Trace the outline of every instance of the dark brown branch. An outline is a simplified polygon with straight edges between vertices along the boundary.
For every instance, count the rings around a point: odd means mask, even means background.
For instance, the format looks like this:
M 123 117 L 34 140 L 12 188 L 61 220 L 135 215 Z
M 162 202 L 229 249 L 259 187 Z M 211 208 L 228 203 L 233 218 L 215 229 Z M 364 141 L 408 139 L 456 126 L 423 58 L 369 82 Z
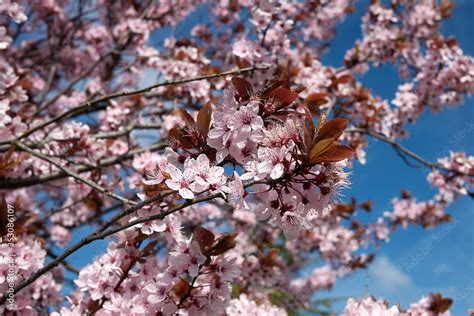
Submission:
M 26 178 L 0 178 L 0 189 L 15 189 L 44 183 L 64 178 L 68 176 L 68 174 L 62 171 L 59 171 L 54 173 L 38 176 L 34 176 Z M 123 161 L 131 158 L 135 155 L 148 151 L 150 152 L 160 150 L 165 148 L 166 144 L 161 143 L 157 143 L 148 147 L 142 148 L 138 148 L 121 155 L 108 158 L 104 159 L 100 161 L 94 166 L 82 166 L 77 168 L 76 173 L 80 174 L 81 173 L 113 165 L 119 163 Z
M 64 259 L 61 263 L 68 271 L 73 272 L 73 273 L 78 275 L 80 271 L 80 270 L 75 267 L 65 260 Z M 55 259 L 58 257 L 57 255 L 53 253 L 50 249 L 46 249 L 47 255 L 52 258 Z
M 462 176 L 472 177 L 474 175 L 467 174 L 448 168 L 437 162 L 432 162 L 425 159 L 419 155 L 408 149 L 396 141 L 385 136 L 381 134 L 370 130 L 365 128 L 353 128 L 345 131 L 351 133 L 364 133 L 372 137 L 387 143 L 391 145 L 398 153 L 403 154 L 413 159 L 423 165 L 431 169 L 436 169 L 456 174 Z
M 162 124 L 130 124 L 130 125 L 123 129 L 119 131 L 106 132 L 102 132 L 95 135 L 90 135 L 93 137 L 97 139 L 111 138 L 115 138 L 126 135 L 130 134 L 132 131 L 137 130 L 154 129 L 158 129 L 162 128 Z
M 117 283 L 114 288 L 114 292 L 118 292 L 118 291 L 123 283 L 127 278 L 130 272 L 135 265 L 138 261 L 137 257 L 133 257 L 132 256 L 131 261 L 127 267 L 123 272 L 122 275 Z M 107 297 L 104 297 L 97 306 L 97 307 L 88 313 L 88 315 L 94 315 L 102 308 L 104 304 L 107 300 Z M 140 241 L 136 247 L 137 251 L 138 249 L 142 243 L 142 241 Z
M 96 240 L 104 238 L 100 232 L 106 229 L 116 221 L 124 216 L 133 212 L 143 207 L 159 200 L 163 198 L 163 195 L 156 195 L 156 196 L 136 204 L 126 209 L 121 213 L 115 216 L 107 221 L 95 232 L 85 237 L 75 244 L 68 248 L 60 255 L 42 268 L 33 273 L 32 275 L 19 284 L 14 288 L 14 294 L 21 290 L 35 281 L 40 277 L 58 265 L 64 260 L 72 254 L 78 250 Z M 6 294 L 0 300 L 0 304 L 4 304 L 6 300 Z
M 171 81 L 167 80 L 142 89 L 131 91 L 125 91 L 104 96 L 94 100 L 86 102 L 38 125 L 25 132 L 15 139 L 0 142 L 0 151 L 7 151 L 9 147 L 8 145 L 16 141 L 20 140 L 29 136 L 35 132 L 44 128 L 56 122 L 62 121 L 74 116 L 89 112 L 101 103 L 113 99 L 148 92 L 158 87 L 182 84 L 197 81 L 220 77 L 230 75 L 256 71 L 257 70 L 264 70 L 269 68 L 265 67 L 252 66 L 250 67 L 240 69 L 236 69 L 219 73 L 199 76 L 191 78 L 177 80 Z
M 221 193 L 212 194 L 198 199 L 189 200 L 184 203 L 165 212 L 145 218 L 138 219 L 130 222 L 118 227 L 108 230 L 106 229 L 123 217 L 145 206 L 160 200 L 173 192 L 169 192 L 164 194 L 154 196 L 144 201 L 138 203 L 124 210 L 122 213 L 118 214 L 105 222 L 101 227 L 93 233 L 85 237 L 78 242 L 67 249 L 53 261 L 35 272 L 13 289 L 13 294 L 17 293 L 21 290 L 58 265 L 65 259 L 78 250 L 96 240 L 104 239 L 109 236 L 141 223 L 156 220 L 162 220 L 167 216 L 183 209 L 189 206 L 203 202 L 212 200 L 219 197 L 222 197 Z M 0 300 L 0 304 L 4 304 L 7 297 L 5 294 Z M 250 182 L 244 186 L 248 187 L 261 182 Z
M 33 150 L 28 147 L 20 142 L 13 143 L 18 147 L 34 156 L 55 166 L 67 175 L 77 180 L 78 181 L 83 183 L 95 190 L 103 194 L 119 201 L 123 203 L 135 206 L 136 202 L 132 201 L 114 193 L 107 189 L 99 185 L 88 179 L 82 177 L 77 173 L 65 167 L 60 163 L 45 155 L 39 152 Z
M 68 92 L 78 83 L 93 72 L 97 67 L 103 61 L 110 56 L 117 55 L 121 54 L 124 49 L 129 45 L 131 41 L 134 36 L 134 33 L 128 32 L 121 42 L 119 39 L 119 43 L 113 48 L 108 51 L 98 59 L 88 68 L 84 71 L 77 77 L 73 80 L 57 94 L 43 105 L 41 105 L 41 108 L 46 108 L 52 104 L 56 101 L 63 95 Z M 154 0 L 150 0 L 144 9 L 138 17 L 138 18 L 142 18 L 146 16 L 148 10 L 154 2 Z

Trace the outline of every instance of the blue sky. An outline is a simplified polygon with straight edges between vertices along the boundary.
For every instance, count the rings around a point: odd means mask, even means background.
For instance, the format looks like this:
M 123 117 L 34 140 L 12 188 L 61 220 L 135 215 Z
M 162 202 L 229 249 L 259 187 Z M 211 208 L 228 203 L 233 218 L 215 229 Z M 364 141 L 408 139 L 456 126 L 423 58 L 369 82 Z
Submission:
M 382 297 L 395 304 L 399 301 L 403 307 L 430 292 L 440 292 L 444 295 L 454 297 L 453 315 L 465 315 L 468 307 L 474 307 L 474 232 L 472 228 L 474 223 L 474 202 L 466 197 L 453 204 L 449 209 L 454 219 L 453 223 L 441 225 L 434 229 L 426 231 L 418 227 L 410 227 L 406 230 L 400 229 L 392 234 L 390 243 L 382 244 L 377 253 L 377 259 L 367 272 L 361 271 L 349 277 L 338 281 L 332 292 L 321 293 L 316 297 L 358 297 L 366 294 L 366 286 L 369 293 L 377 297 Z M 406 165 L 388 145 L 372 140 L 366 166 L 356 165 L 353 173 L 351 188 L 344 192 L 346 197 L 356 196 L 360 200 L 373 199 L 375 217 L 390 209 L 390 201 L 394 196 L 398 196 L 401 188 L 409 190 L 420 200 L 430 199 L 435 193 L 426 181 L 426 170 L 415 169 Z M 425 113 L 415 126 L 410 126 L 410 138 L 401 143 L 429 160 L 434 160 L 450 151 L 464 150 L 469 154 L 474 154 L 474 99 L 466 98 L 465 104 L 439 114 Z M 474 41 L 472 40 L 474 8 L 474 0 L 458 1 L 454 11 L 454 16 L 445 22 L 442 29 L 444 34 L 455 36 L 466 54 L 474 55 Z M 331 50 L 323 58 L 324 63 L 340 66 L 345 50 L 351 47 L 356 39 L 360 37 L 360 23 L 363 10 L 369 1 L 361 1 L 357 6 L 357 12 L 351 15 L 340 25 Z M 399 81 L 398 74 L 390 67 L 382 67 L 370 71 L 362 80 L 374 93 L 390 100 L 393 99 Z M 174 31 L 177 36 L 190 31 L 190 26 L 199 21 L 208 11 L 201 7 L 189 20 L 180 24 L 174 29 L 168 28 L 155 34 L 151 41 L 159 48 L 165 36 Z M 89 262 L 104 251 L 106 243 L 102 242 L 95 242 L 70 257 L 69 261 L 81 266 Z M 74 236 L 75 240 L 86 232 L 90 232 L 90 228 L 86 228 Z M 337 312 L 341 312 L 343 307 L 342 303 L 335 306 Z M 154 78 L 146 78 L 153 82 Z
M 406 230 L 400 229 L 391 234 L 391 242 L 381 245 L 374 263 L 367 272 L 363 271 L 339 281 L 331 293 L 321 293 L 319 297 L 363 296 L 366 292 L 366 283 L 369 293 L 377 297 L 382 297 L 395 304 L 399 301 L 403 307 L 430 292 L 440 292 L 455 299 L 452 309 L 453 315 L 466 315 L 468 307 L 474 307 L 474 232 L 472 228 L 474 223 L 474 201 L 465 196 L 448 208 L 454 219 L 452 223 L 442 225 L 427 231 L 418 227 L 410 227 Z M 379 214 L 390 208 L 390 200 L 399 193 L 401 188 L 409 190 L 420 200 L 431 198 L 435 193 L 426 181 L 426 171 L 407 166 L 388 145 L 380 142 L 372 141 L 366 166 L 356 165 L 353 173 L 351 188 L 344 193 L 348 197 L 354 195 L 362 200 L 370 198 L 374 201 L 374 212 Z M 465 104 L 438 114 L 427 112 L 420 118 L 417 124 L 409 128 L 410 138 L 401 143 L 427 159 L 433 160 L 452 151 L 464 150 L 469 154 L 474 154 L 474 98 L 466 98 Z M 444 34 L 456 37 L 465 53 L 474 56 L 473 30 L 474 1 L 458 1 L 453 17 L 444 22 L 442 29 Z M 357 5 L 357 13 L 350 15 L 338 29 L 338 34 L 330 52 L 322 58 L 326 63 L 339 65 L 344 53 L 360 35 L 360 21 L 362 12 L 368 1 L 363 1 Z M 371 70 L 362 80 L 374 93 L 390 100 L 394 97 L 396 87 L 400 81 L 397 73 L 390 67 L 382 67 Z M 338 312 L 342 311 L 342 304 L 335 306 Z

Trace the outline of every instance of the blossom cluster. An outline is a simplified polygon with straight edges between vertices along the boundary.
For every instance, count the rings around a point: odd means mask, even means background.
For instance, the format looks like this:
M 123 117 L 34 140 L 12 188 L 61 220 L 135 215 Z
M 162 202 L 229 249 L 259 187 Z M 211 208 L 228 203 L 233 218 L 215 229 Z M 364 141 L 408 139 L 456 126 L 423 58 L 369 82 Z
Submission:
M 388 238 L 388 231 L 387 222 L 393 226 L 399 225 L 406 227 L 410 224 L 416 224 L 425 227 L 433 227 L 441 223 L 451 221 L 451 216 L 446 212 L 446 208 L 455 200 L 464 195 L 472 194 L 472 188 L 473 156 L 467 156 L 462 152 L 451 152 L 450 156 L 438 159 L 438 163 L 441 168 L 434 170 L 428 174 L 427 179 L 430 184 L 438 189 L 438 192 L 433 199 L 425 201 L 417 201 L 408 191 L 402 191 L 402 198 L 395 198 L 392 200 L 393 210 L 384 212 L 384 216 L 378 219 L 377 223 L 372 226 L 372 231 L 378 235 L 378 239 L 385 240 Z
M 164 182 L 168 188 L 177 191 L 182 198 L 191 199 L 197 194 L 209 190 L 213 192 L 230 193 L 230 199 L 238 211 L 249 210 L 242 181 L 253 180 L 255 184 L 252 193 L 252 205 L 255 210 L 255 218 L 262 221 L 271 218 L 273 222 L 282 228 L 288 238 L 293 239 L 297 237 L 301 229 L 311 228 L 309 217 L 316 216 L 329 211 L 329 204 L 337 194 L 339 188 L 348 183 L 344 160 L 352 153 L 350 149 L 339 145 L 331 145 L 341 134 L 346 123 L 343 119 L 320 123 L 319 135 L 310 121 L 305 129 L 305 120 L 298 117 L 303 114 L 297 106 L 290 113 L 292 118 L 283 122 L 277 118 L 278 113 L 285 108 L 290 109 L 298 94 L 278 85 L 270 88 L 264 93 L 254 93 L 250 83 L 240 78 L 233 78 L 234 89 L 225 91 L 223 102 L 210 112 L 210 105 L 199 113 L 197 123 L 189 114 L 182 112 L 188 123 L 183 129 L 175 127 L 169 132 L 177 150 L 180 146 L 205 148 L 211 152 L 214 150 L 216 162 L 222 164 L 229 162 L 240 165 L 244 172 L 240 175 L 235 171 L 231 182 L 224 174 L 224 168 L 219 166 L 211 166 L 208 156 L 201 154 L 195 158 L 184 156 L 183 170 L 170 163 L 156 167 L 144 183 L 148 185 L 157 185 Z M 203 131 L 202 125 L 206 114 L 211 121 Z M 179 154 L 174 152 L 174 161 L 179 161 Z M 335 135 L 330 129 L 335 128 Z M 302 159 L 305 154 L 309 158 Z
M 393 206 L 393 211 L 384 214 L 392 223 L 401 225 L 406 228 L 408 224 L 419 224 L 425 227 L 432 227 L 444 221 L 448 221 L 451 217 L 445 213 L 445 209 L 440 205 L 433 201 L 426 201 L 418 202 L 413 198 L 409 196 L 406 196 L 401 199 L 394 198 L 392 202 Z
M 6 293 L 10 283 L 26 278 L 44 266 L 46 256 L 46 252 L 42 247 L 41 242 L 32 235 L 23 235 L 17 239 L 12 250 L 7 244 L 3 244 L 0 248 L 0 288 L 2 293 Z M 18 313 L 26 315 L 35 315 L 35 306 L 39 308 L 46 308 L 51 305 L 59 305 L 61 301 L 60 296 L 61 285 L 58 281 L 62 274 L 61 270 L 55 270 L 44 275 L 32 286 L 25 291 L 15 296 L 14 305 L 14 310 Z M 11 312 L 2 304 L 0 311 L 3 315 Z M 10 272 L 12 267 L 14 272 Z
M 396 316 L 400 315 L 427 316 L 433 316 L 437 315 L 444 316 L 448 316 L 453 315 L 447 309 L 451 306 L 452 300 L 448 298 L 442 298 L 440 294 L 436 293 L 422 298 L 417 302 L 410 304 L 409 308 L 405 310 L 401 309 L 399 305 L 395 305 L 390 307 L 388 302 L 382 299 L 377 299 L 371 296 L 369 296 L 359 299 L 354 299 L 352 298 L 348 299 L 343 316 L 374 315 L 379 315 Z
M 449 204 L 462 195 L 468 195 L 474 184 L 472 176 L 474 173 L 474 156 L 468 156 L 462 152 L 451 152 L 449 157 L 442 158 L 438 160 L 439 164 L 449 172 L 444 171 L 434 170 L 427 177 L 429 183 L 438 188 L 439 192 L 434 198 L 439 202 L 445 204 Z
M 126 314 L 145 315 L 151 311 L 168 315 L 185 310 L 191 314 L 201 315 L 213 312 L 220 312 L 225 307 L 225 303 L 230 300 L 230 283 L 239 273 L 238 267 L 234 264 L 235 258 L 218 255 L 233 247 L 232 242 L 234 236 L 223 236 L 210 243 L 200 233 L 213 234 L 209 231 L 203 229 L 199 232 L 195 232 L 192 238 L 188 238 L 178 229 L 171 229 L 168 220 L 162 233 L 168 246 L 171 250 L 166 258 L 159 259 L 155 256 L 151 256 L 154 247 L 160 246 L 156 241 L 148 243 L 145 247 L 140 249 L 136 241 L 136 231 L 128 230 L 118 235 L 118 239 L 109 245 L 107 252 L 81 271 L 76 282 L 80 290 L 72 295 L 76 304 L 61 310 L 61 315 L 79 311 L 85 311 L 91 308 L 97 310 L 103 306 L 103 311 L 99 314 L 110 315 L 121 315 Z

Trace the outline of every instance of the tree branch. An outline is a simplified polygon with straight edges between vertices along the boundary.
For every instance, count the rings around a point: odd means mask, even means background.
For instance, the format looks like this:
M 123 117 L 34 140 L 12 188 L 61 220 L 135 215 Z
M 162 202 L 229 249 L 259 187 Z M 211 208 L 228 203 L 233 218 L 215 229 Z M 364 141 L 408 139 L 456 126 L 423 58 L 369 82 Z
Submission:
M 364 133 L 372 137 L 387 143 L 391 145 L 397 152 L 397 153 L 404 154 L 409 157 L 417 161 L 423 165 L 431 169 L 436 169 L 457 174 L 463 176 L 471 177 L 474 175 L 467 174 L 445 167 L 441 164 L 437 162 L 431 162 L 425 159 L 419 155 L 408 149 L 396 141 L 385 136 L 379 133 L 371 131 L 365 128 L 352 128 L 344 131 L 350 133 Z
M 199 76 L 191 78 L 171 81 L 167 80 L 147 87 L 142 89 L 131 91 L 125 91 L 107 95 L 91 101 L 86 101 L 86 102 L 40 124 L 25 132 L 17 138 L 0 142 L 0 151 L 4 151 L 8 150 L 8 145 L 14 142 L 27 137 L 33 133 L 50 125 L 56 122 L 64 120 L 92 110 L 101 103 L 116 98 L 139 94 L 151 91 L 151 90 L 159 87 L 182 84 L 197 81 L 220 77 L 230 75 L 256 71 L 257 70 L 266 70 L 268 67 L 251 66 L 246 68 L 232 70 L 219 73 Z
M 126 209 L 121 213 L 115 216 L 104 223 L 101 228 L 97 230 L 93 233 L 85 237 L 78 242 L 67 249 L 55 259 L 45 266 L 35 272 L 13 289 L 13 294 L 17 293 L 24 288 L 55 267 L 72 254 L 86 245 L 96 240 L 104 239 L 109 236 L 138 224 L 154 220 L 162 220 L 167 216 L 195 204 L 211 200 L 218 197 L 222 197 L 221 193 L 217 193 L 200 198 L 189 200 L 184 203 L 165 212 L 145 218 L 135 220 L 118 227 L 106 231 L 106 229 L 121 218 L 145 206 L 155 202 L 175 192 L 169 192 L 162 195 L 157 195 L 136 204 Z M 262 181 L 254 181 L 245 185 L 245 188 L 261 182 Z M 4 295 L 0 300 L 0 304 L 4 304 L 8 296 Z
M 64 259 L 61 263 L 64 267 L 65 268 L 71 272 L 78 275 L 80 272 L 80 270 L 72 265 L 68 262 L 65 260 Z M 51 251 L 51 249 L 46 249 L 47 255 L 50 257 L 54 259 L 58 257 L 56 254 Z
M 122 202 L 126 204 L 133 205 L 137 203 L 133 201 L 116 194 L 107 189 L 106 189 L 90 180 L 82 177 L 75 172 L 63 166 L 49 157 L 39 152 L 36 152 L 20 142 L 13 143 L 18 147 L 34 156 L 51 164 L 55 166 L 66 174 L 72 177 L 78 181 L 83 183 L 87 185 L 97 191 L 112 198 Z
M 0 189 L 15 189 L 44 183 L 64 178 L 69 175 L 63 171 L 52 173 L 40 176 L 34 176 L 27 178 L 1 178 L 0 185 Z M 123 161 L 129 159 L 138 154 L 148 151 L 152 152 L 166 148 L 166 144 L 162 143 L 157 143 L 148 147 L 142 148 L 138 148 L 121 155 L 108 158 L 102 160 L 94 166 L 84 166 L 78 167 L 76 171 L 78 174 L 105 167 L 110 166 Z
M 42 268 L 33 273 L 32 275 L 19 284 L 14 288 L 14 294 L 32 283 L 40 277 L 58 265 L 64 260 L 72 254 L 83 247 L 92 242 L 99 239 L 103 239 L 104 237 L 101 238 L 101 234 L 100 232 L 103 228 L 104 230 L 111 225 L 120 218 L 156 201 L 157 201 L 164 197 L 161 195 L 157 195 L 149 199 L 136 204 L 124 210 L 123 212 L 112 218 L 103 224 L 102 227 L 95 232 L 85 237 L 75 244 L 68 248 L 60 255 Z M 0 299 L 0 304 L 4 304 L 6 300 L 6 295 L 2 295 L 4 296 Z M 119 216 L 123 214 L 126 215 Z
M 43 105 L 39 105 L 43 110 L 60 98 L 59 97 L 68 92 L 78 83 L 94 71 L 98 65 L 108 57 L 114 54 L 121 54 L 122 52 L 127 46 L 131 41 L 134 35 L 134 32 L 128 32 L 123 38 L 123 42 L 121 37 L 114 48 L 113 48 L 108 51 L 93 63 L 89 68 L 84 71 L 77 77 L 73 80 L 57 94 Z M 146 16 L 148 10 L 154 2 L 154 0 L 150 0 L 141 13 L 137 18 L 142 18 Z
M 140 124 L 132 123 L 122 130 L 118 131 L 104 132 L 93 135 L 91 136 L 97 139 L 111 138 L 115 138 L 126 135 L 130 134 L 133 130 L 155 129 L 159 129 L 162 128 L 162 124 Z

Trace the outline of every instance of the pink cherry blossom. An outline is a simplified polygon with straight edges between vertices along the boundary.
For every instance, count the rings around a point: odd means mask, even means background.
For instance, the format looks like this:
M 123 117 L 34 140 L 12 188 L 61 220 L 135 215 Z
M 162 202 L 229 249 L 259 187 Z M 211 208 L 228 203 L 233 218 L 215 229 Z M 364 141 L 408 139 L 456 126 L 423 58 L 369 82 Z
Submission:
M 224 168 L 217 166 L 210 166 L 209 158 L 205 155 L 201 154 L 196 159 L 192 159 L 187 162 L 186 168 L 190 168 L 194 172 L 195 176 L 195 189 L 197 192 L 206 190 L 210 187 L 218 186 L 225 182 Z
M 351 298 L 347 301 L 347 304 L 344 310 L 344 316 L 369 315 L 379 315 L 396 316 L 401 314 L 397 306 L 388 307 L 385 301 L 380 300 L 376 300 L 371 297 L 367 297 L 360 300 L 356 300 Z
M 187 169 L 183 172 L 177 168 L 173 165 L 169 165 L 166 171 L 170 174 L 171 178 L 165 181 L 166 184 L 170 189 L 178 191 L 182 198 L 191 199 L 195 196 L 193 192 L 195 188 L 195 171 L 192 169 Z
M 263 126 L 263 122 L 262 118 L 258 114 L 258 103 L 251 101 L 249 104 L 242 107 L 234 114 L 233 118 L 229 121 L 228 125 L 231 130 L 238 131 L 237 141 L 241 141 L 249 137 L 254 139 L 255 135 L 251 135 L 251 132 L 259 131 Z

